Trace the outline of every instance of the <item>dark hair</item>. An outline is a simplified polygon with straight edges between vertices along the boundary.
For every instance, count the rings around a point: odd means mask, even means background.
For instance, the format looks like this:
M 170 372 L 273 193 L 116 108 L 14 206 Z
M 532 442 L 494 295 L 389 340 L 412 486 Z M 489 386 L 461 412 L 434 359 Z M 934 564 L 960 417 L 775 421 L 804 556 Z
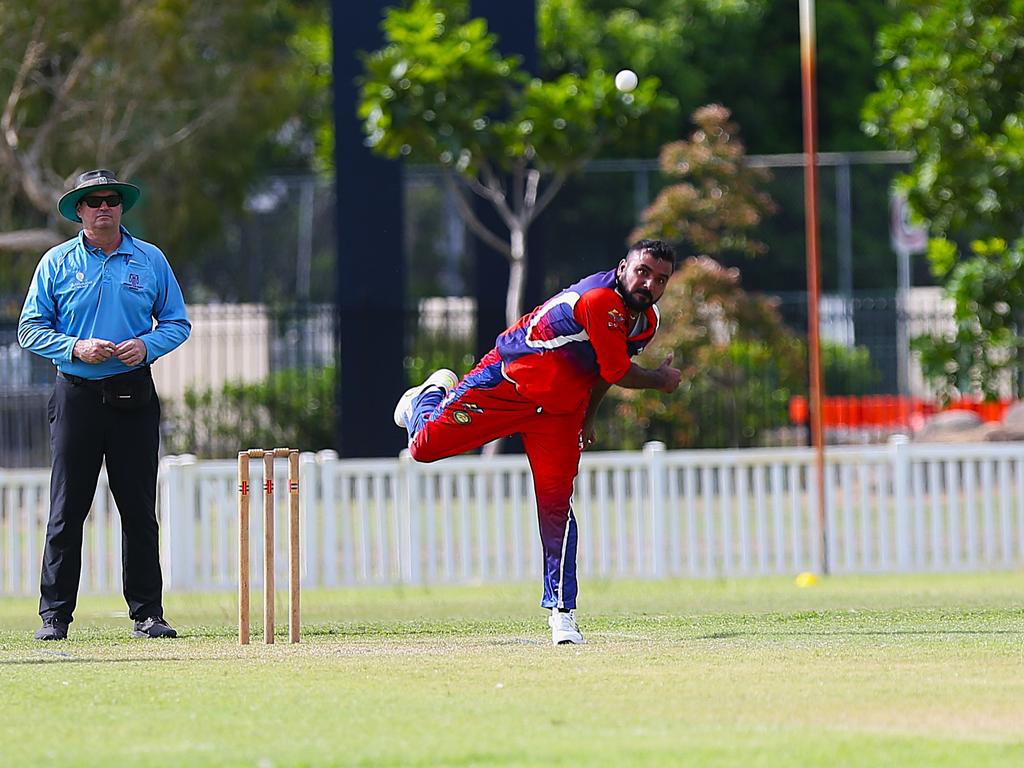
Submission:
M 632 244 L 627 251 L 626 258 L 635 252 L 646 253 L 656 259 L 669 262 L 675 269 L 675 252 L 671 245 L 664 241 L 660 240 L 642 239 Z

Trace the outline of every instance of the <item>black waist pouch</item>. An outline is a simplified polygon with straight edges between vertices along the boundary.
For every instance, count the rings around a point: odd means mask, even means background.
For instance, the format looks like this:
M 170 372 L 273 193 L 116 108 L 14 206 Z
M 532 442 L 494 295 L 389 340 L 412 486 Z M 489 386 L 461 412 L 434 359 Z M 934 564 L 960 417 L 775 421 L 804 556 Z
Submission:
M 148 368 L 143 375 L 131 374 L 126 374 L 99 381 L 103 403 L 114 408 L 125 410 L 134 410 L 144 407 L 153 399 L 154 387 Z

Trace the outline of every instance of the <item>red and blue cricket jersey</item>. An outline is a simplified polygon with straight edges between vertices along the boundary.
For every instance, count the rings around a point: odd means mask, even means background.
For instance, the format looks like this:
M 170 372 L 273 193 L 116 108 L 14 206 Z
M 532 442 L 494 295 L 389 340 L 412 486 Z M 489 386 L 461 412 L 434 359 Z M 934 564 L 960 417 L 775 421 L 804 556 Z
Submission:
M 501 360 L 503 376 L 515 384 L 520 394 L 552 413 L 568 413 L 587 406 L 592 388 L 599 377 L 610 384 L 619 380 L 630 368 L 631 358 L 645 348 L 657 330 L 659 319 L 658 311 L 653 305 L 643 312 L 633 328 L 629 328 L 629 314 L 622 297 L 615 289 L 616 270 L 587 276 L 556 295 L 521 319 L 498 337 L 494 351 Z
M 544 560 L 542 607 L 575 609 L 578 587 L 576 576 L 577 523 L 571 507 L 572 486 L 578 470 L 582 424 L 593 386 L 601 379 L 612 385 L 630 370 L 632 356 L 640 353 L 650 342 L 659 325 L 659 314 L 652 304 L 630 326 L 629 311 L 616 289 L 616 270 L 590 275 L 549 299 L 498 336 L 495 345 L 446 397 L 438 388 L 430 388 L 415 399 L 408 422 L 411 455 L 418 461 L 430 462 L 477 448 L 495 439 L 520 433 L 533 475 Z

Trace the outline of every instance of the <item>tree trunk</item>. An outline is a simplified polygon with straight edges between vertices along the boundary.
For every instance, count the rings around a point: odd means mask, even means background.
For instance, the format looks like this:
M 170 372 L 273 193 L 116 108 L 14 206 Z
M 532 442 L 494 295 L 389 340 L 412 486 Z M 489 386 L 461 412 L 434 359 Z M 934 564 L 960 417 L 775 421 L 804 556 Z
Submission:
M 527 227 L 519 221 L 510 229 L 510 240 L 511 252 L 509 260 L 509 279 L 506 302 L 506 321 L 509 326 L 515 323 L 523 314 L 523 304 L 527 270 L 527 250 L 526 245 Z
M 527 256 L 526 243 L 527 227 L 518 221 L 510 230 L 510 239 L 511 253 L 509 257 L 509 278 L 506 299 L 506 322 L 509 327 L 516 322 L 523 314 L 523 303 L 527 270 Z M 501 452 L 504 440 L 499 438 L 483 446 L 482 453 L 483 457 L 493 457 Z

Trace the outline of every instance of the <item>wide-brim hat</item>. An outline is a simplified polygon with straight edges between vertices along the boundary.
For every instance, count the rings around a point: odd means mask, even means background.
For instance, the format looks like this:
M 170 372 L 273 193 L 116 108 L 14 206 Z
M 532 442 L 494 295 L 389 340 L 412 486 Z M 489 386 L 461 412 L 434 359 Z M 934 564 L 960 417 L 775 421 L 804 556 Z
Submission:
M 93 192 L 108 189 L 118 191 L 122 198 L 122 210 L 127 211 L 136 203 L 142 191 L 135 185 L 119 181 L 111 170 L 104 169 L 98 169 L 85 172 L 79 176 L 73 189 L 67 192 L 58 200 L 58 210 L 63 217 L 74 222 L 82 222 L 76 211 L 77 206 L 81 198 Z

